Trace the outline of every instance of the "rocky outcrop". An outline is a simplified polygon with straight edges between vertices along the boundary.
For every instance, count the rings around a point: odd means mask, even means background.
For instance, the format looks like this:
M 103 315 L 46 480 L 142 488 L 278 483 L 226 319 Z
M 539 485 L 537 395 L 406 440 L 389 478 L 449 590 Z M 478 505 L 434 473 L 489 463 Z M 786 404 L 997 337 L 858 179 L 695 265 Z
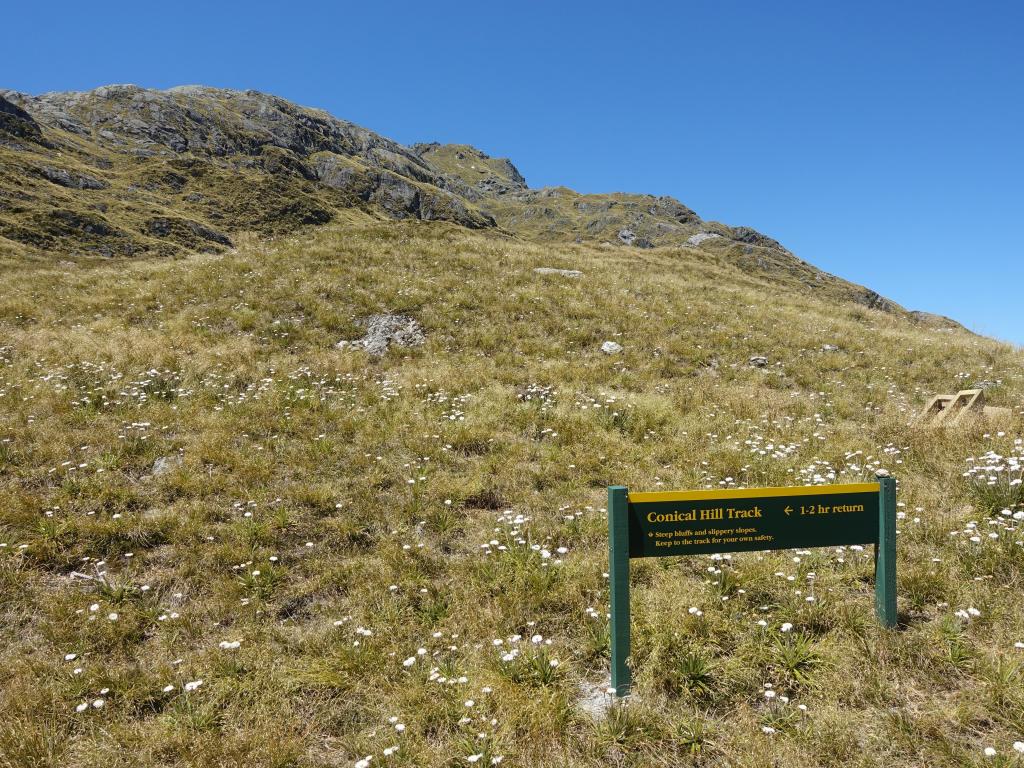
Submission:
M 350 159 L 331 154 L 320 154 L 315 160 L 313 166 L 317 179 L 325 185 L 366 202 L 375 204 L 395 218 L 418 218 L 424 220 L 450 220 L 470 228 L 479 228 L 494 226 L 494 219 L 466 205 L 464 201 L 446 190 L 415 182 L 404 176 L 382 168 L 369 168 Z
M 966 330 L 963 325 L 952 319 L 941 315 L 927 312 L 914 310 L 909 312 L 910 317 L 921 325 L 941 329 L 955 329 Z
M 863 292 L 857 297 L 857 301 L 871 309 L 879 310 L 889 312 L 893 311 L 896 307 L 894 303 L 871 289 L 863 289 Z
M 749 244 L 772 249 L 788 253 L 777 241 L 748 227 L 730 227 L 731 239 L 737 242 Z
M 18 139 L 36 143 L 42 143 L 42 134 L 39 127 L 29 114 L 25 110 L 3 97 L 0 91 L 0 142 L 4 142 L 15 148 L 21 148 Z
M 54 184 L 73 189 L 105 189 L 108 185 L 103 181 L 87 174 L 72 172 L 64 169 L 47 166 L 43 166 L 38 170 L 41 176 Z

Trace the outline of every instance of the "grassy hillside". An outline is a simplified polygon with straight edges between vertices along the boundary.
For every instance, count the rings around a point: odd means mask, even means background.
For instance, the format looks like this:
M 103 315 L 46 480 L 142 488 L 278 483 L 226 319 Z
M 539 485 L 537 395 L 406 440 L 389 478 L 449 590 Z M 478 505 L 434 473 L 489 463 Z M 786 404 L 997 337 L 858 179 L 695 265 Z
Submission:
M 909 423 L 929 395 L 989 379 L 989 402 L 1021 410 L 1024 358 L 1012 348 L 956 330 L 942 331 L 741 270 L 727 258 L 686 250 L 533 245 L 440 223 L 369 222 L 322 228 L 271 243 L 238 235 L 235 249 L 173 261 L 145 259 L 100 264 L 7 260 L 0 300 L 0 717 L 1 766 L 446 766 L 502 764 L 516 766 L 1012 766 L 1024 733 L 1024 602 L 1019 463 L 1022 446 L 1022 418 L 935 432 Z M 833 549 L 637 561 L 633 580 L 636 698 L 603 713 L 608 671 L 605 485 L 652 489 L 818 483 L 868 478 L 880 466 L 900 479 L 899 630 L 882 632 L 873 622 L 871 551 Z M 334 344 L 363 335 L 359 320 L 381 312 L 399 312 L 421 323 L 426 344 L 391 350 L 379 359 Z M 535 273 L 537 266 L 583 270 L 580 277 Z M 599 351 L 606 339 L 623 345 L 619 355 Z M 753 354 L 769 358 L 764 369 L 747 364 Z

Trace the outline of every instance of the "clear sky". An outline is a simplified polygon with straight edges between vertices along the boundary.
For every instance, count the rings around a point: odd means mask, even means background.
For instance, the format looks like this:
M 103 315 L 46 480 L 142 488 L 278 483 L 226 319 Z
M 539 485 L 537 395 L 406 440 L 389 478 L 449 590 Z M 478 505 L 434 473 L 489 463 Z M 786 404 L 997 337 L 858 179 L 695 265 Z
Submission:
M 5 8 L 0 86 L 35 93 L 128 82 L 158 88 L 191 83 L 267 91 L 358 123 L 403 143 L 432 140 L 473 144 L 493 155 L 511 157 L 533 187 L 560 183 L 585 192 L 626 191 L 673 195 L 708 219 L 757 228 L 821 268 L 870 287 L 908 307 L 949 315 L 982 333 L 1024 344 L 1024 316 L 1019 301 L 1024 279 L 1024 2 L 763 2 L 463 2 L 180 2 L 14 3 Z

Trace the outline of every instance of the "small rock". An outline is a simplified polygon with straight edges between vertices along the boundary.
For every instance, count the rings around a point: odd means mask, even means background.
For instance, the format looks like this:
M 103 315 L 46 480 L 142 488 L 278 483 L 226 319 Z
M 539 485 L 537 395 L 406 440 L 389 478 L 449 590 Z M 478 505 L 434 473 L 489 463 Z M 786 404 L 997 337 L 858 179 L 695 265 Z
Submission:
M 610 693 L 610 679 L 606 678 L 602 683 L 581 682 L 578 687 L 579 695 L 576 704 L 578 710 L 596 720 L 602 720 L 607 717 L 608 713 L 616 704 L 626 700 L 617 698 L 614 693 Z M 627 698 L 635 702 L 639 699 L 634 693 Z
M 611 355 L 620 353 L 623 348 L 621 345 L 613 341 L 605 341 L 601 346 L 601 351 L 606 354 Z
M 618 238 L 624 245 L 632 245 L 636 237 L 635 233 L 626 227 L 618 232 Z
M 366 328 L 366 334 L 359 340 L 342 340 L 336 345 L 336 349 L 359 348 L 373 356 L 381 358 L 390 346 L 410 347 L 422 345 L 425 341 L 425 334 L 417 321 L 409 316 L 390 314 L 380 314 L 370 316 L 357 322 Z
M 990 380 L 982 380 L 972 384 L 970 388 L 973 389 L 977 389 L 986 390 L 998 386 L 998 382 Z
M 169 455 L 171 456 L 160 457 L 155 460 L 151 472 L 152 477 L 159 477 L 169 473 L 183 464 L 183 457 L 180 455 Z
M 768 366 L 768 358 L 763 356 L 751 356 L 748 361 L 751 366 L 761 368 Z
M 582 272 L 578 270 L 563 269 L 543 267 L 538 267 L 533 270 L 535 273 L 543 275 L 559 275 L 571 278 L 578 278 L 583 276 Z
M 837 345 L 829 344 L 823 344 L 821 348 L 823 352 L 834 352 L 839 351 L 839 347 Z

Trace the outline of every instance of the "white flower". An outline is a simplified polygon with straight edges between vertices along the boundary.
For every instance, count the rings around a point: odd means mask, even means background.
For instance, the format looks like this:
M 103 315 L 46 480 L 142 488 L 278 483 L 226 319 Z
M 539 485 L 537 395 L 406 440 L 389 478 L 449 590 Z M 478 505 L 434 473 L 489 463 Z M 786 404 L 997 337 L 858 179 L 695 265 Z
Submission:
M 372 756 L 366 756 L 366 757 L 358 761 L 354 764 L 354 768 L 368 768 L 372 759 Z
M 403 666 L 407 668 L 411 667 L 415 664 L 416 658 L 414 657 L 409 657 L 403 661 Z
M 407 726 L 403 723 L 398 722 L 400 723 L 395 723 L 394 727 L 397 732 L 401 733 L 405 731 Z
M 99 709 L 105 707 L 105 700 L 98 698 L 93 701 L 92 704 L 93 708 Z
M 1020 753 L 1024 753 L 1024 741 L 1015 741 L 1013 744 L 1013 748 L 1016 752 Z
M 477 754 L 471 755 L 466 758 L 469 763 L 475 763 L 479 761 L 485 755 L 481 754 Z
M 992 747 L 987 747 L 983 749 L 983 754 L 987 757 L 993 757 L 997 754 L 996 750 Z
M 168 693 L 174 690 L 174 685 L 170 684 L 162 688 L 163 692 Z
M 471 699 L 466 701 L 465 700 L 464 706 L 468 708 L 470 708 L 474 706 L 475 705 L 475 701 Z
M 196 680 L 185 683 L 184 688 L 185 692 L 190 692 L 196 690 L 201 686 L 202 686 L 204 681 L 201 679 Z
M 786 622 L 780 626 L 780 631 L 784 633 L 791 631 L 793 627 L 792 623 Z
M 119 618 L 119 614 L 115 612 L 112 612 L 108 614 L 108 620 L 113 621 L 117 621 Z
M 77 654 L 73 653 L 69 653 L 64 656 L 64 660 L 67 661 L 72 661 L 76 659 L 77 658 Z
M 539 634 L 536 634 L 531 637 L 531 642 L 534 644 L 540 644 L 543 640 L 543 636 Z
M 774 734 L 776 731 L 773 727 L 769 726 L 762 726 L 762 729 L 763 733 L 768 734 Z
M 88 702 L 82 702 L 76 706 L 75 711 L 79 713 L 85 711 L 88 707 Z

